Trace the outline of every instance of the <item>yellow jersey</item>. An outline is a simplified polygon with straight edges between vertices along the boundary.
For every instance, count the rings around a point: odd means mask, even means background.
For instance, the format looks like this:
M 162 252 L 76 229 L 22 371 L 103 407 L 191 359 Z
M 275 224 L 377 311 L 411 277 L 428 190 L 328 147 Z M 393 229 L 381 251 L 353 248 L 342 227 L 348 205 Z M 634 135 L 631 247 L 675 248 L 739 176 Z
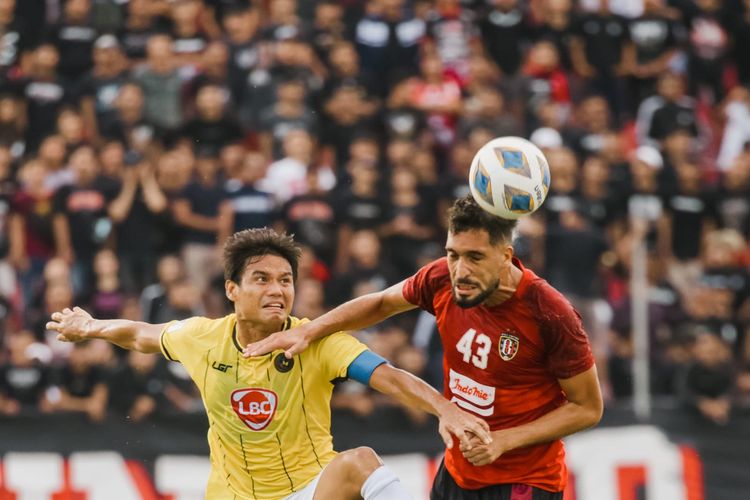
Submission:
M 163 355 L 168 359 L 182 363 L 200 390 L 209 421 L 208 440 L 210 448 L 211 472 L 205 496 L 210 500 L 257 499 L 280 499 L 306 486 L 335 457 L 330 430 L 331 420 L 330 401 L 335 380 L 346 376 L 349 365 L 368 348 L 351 336 L 340 333 L 329 336 L 312 343 L 306 351 L 287 361 L 281 349 L 259 358 L 244 358 L 236 335 L 236 316 L 232 314 L 216 320 L 200 317 L 168 323 L 161 334 L 160 344 Z M 294 327 L 309 320 L 288 317 L 283 329 Z

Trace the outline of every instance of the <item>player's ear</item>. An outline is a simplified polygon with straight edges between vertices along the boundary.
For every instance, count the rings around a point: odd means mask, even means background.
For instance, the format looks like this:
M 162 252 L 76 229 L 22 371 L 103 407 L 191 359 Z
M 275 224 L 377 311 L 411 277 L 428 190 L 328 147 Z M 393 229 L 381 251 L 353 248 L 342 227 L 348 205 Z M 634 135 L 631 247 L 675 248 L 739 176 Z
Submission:
M 230 301 L 235 302 L 237 297 L 238 289 L 237 291 L 238 285 L 234 281 L 230 280 L 225 280 L 225 292 L 226 296 Z
M 506 264 L 510 264 L 512 260 L 514 253 L 513 246 L 509 244 L 504 247 L 503 254 L 503 262 Z

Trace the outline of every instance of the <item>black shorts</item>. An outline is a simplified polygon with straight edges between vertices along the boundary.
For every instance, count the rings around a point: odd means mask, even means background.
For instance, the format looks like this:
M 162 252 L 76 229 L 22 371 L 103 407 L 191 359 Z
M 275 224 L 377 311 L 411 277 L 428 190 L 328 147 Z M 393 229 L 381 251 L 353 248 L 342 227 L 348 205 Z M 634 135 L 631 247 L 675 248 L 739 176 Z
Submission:
M 435 477 L 430 496 L 430 500 L 563 500 L 563 492 L 552 492 L 520 484 L 502 484 L 490 486 L 474 490 L 463 489 L 457 484 L 445 467 L 442 461 L 440 467 Z

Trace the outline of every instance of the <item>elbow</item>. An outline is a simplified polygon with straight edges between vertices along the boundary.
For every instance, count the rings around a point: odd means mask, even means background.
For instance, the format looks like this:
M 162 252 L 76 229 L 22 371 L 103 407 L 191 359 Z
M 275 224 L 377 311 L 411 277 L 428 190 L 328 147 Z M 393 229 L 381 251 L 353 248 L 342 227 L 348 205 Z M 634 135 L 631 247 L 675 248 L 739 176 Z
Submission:
M 586 419 L 585 417 L 586 428 L 593 427 L 600 423 L 603 415 L 603 402 L 600 396 L 593 405 L 589 407 L 586 412 Z

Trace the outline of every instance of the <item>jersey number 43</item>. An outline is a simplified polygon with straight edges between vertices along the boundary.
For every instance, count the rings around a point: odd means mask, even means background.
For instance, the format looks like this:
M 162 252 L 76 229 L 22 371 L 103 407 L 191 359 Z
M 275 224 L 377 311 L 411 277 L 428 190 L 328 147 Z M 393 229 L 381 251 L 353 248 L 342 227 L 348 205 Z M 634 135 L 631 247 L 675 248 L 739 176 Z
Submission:
M 463 355 L 463 361 L 471 364 L 480 369 L 487 369 L 488 361 L 489 354 L 492 348 L 492 342 L 489 336 L 483 333 L 479 333 L 473 328 L 466 331 L 456 345 L 457 351 Z

